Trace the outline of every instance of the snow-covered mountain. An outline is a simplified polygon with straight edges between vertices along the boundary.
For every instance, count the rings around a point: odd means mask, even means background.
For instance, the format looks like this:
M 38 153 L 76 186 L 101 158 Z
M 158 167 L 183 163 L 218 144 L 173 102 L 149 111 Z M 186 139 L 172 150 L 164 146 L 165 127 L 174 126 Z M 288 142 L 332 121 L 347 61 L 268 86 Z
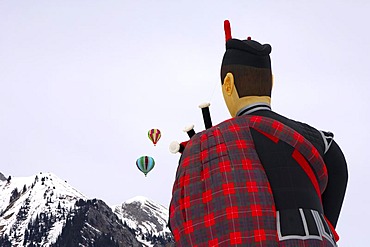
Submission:
M 85 196 L 76 190 L 67 183 L 51 173 L 41 173 L 37 175 L 29 177 L 10 177 L 6 180 L 0 182 L 0 236 L 7 236 L 10 242 L 15 246 L 23 246 L 23 242 L 25 238 L 26 230 L 29 224 L 35 221 L 37 217 L 45 217 L 52 216 L 56 219 L 46 236 L 41 238 L 40 245 L 44 245 L 55 241 L 66 221 L 66 216 L 77 200 L 82 199 L 87 199 Z
M 167 226 L 168 216 L 168 210 L 164 207 L 142 196 L 139 196 L 126 201 L 122 205 L 114 206 L 114 211 L 118 217 L 122 220 L 123 223 L 132 229 L 136 229 L 136 234 L 139 241 L 147 245 L 156 244 L 158 245 L 165 244 L 172 241 L 172 234 Z
M 94 199 L 90 200 L 63 180 L 51 173 L 42 173 L 29 177 L 12 177 L 0 176 L 0 246 L 66 246 L 70 247 L 77 246 L 135 246 L 139 247 L 160 246 L 174 246 L 172 236 L 166 225 L 168 217 L 167 209 L 143 197 L 137 197 L 127 201 L 121 205 L 113 207 L 114 211 L 101 200 Z

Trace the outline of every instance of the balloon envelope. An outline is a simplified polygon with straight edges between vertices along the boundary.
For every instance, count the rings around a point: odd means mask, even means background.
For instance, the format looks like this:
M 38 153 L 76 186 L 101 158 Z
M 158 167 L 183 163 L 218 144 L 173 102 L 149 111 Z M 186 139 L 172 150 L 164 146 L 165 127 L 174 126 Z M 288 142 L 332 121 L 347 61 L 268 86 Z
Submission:
M 136 164 L 139 170 L 145 174 L 145 176 L 154 168 L 155 162 L 153 158 L 149 156 L 142 156 L 136 160 Z
M 148 131 L 148 138 L 152 141 L 155 146 L 156 144 L 161 137 L 161 133 L 159 129 L 152 129 Z

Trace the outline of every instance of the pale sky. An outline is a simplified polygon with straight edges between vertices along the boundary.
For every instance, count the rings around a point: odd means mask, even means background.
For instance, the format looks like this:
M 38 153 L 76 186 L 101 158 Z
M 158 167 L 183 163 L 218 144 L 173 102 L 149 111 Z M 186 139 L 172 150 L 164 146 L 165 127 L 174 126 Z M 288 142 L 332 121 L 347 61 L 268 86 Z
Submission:
M 52 172 L 90 198 L 101 198 L 110 205 L 115 205 L 140 194 L 168 207 L 179 156 L 170 153 L 167 148 L 172 141 L 184 141 L 189 139 L 182 129 L 193 123 L 197 132 L 202 131 L 204 127 L 199 104 L 209 100 L 213 124 L 217 124 L 229 118 L 221 93 L 219 73 L 221 60 L 225 49 L 223 20 L 230 19 L 233 38 L 244 39 L 249 36 L 262 43 L 269 43 L 272 47 L 271 57 L 275 82 L 272 99 L 272 109 L 286 116 L 307 123 L 317 128 L 333 132 L 347 159 L 350 175 L 347 193 L 338 225 L 338 231 L 341 237 L 339 246 L 360 246 L 368 242 L 370 170 L 368 166 L 369 117 L 370 37 L 368 29 L 370 1 L 313 0 L 309 1 L 130 1 L 32 1 L 2 0 L 0 5 L 0 171 L 6 176 L 32 176 L 40 172 Z M 146 178 L 136 167 L 135 160 L 142 155 L 150 155 L 155 159 L 156 165 Z M 147 137 L 147 130 L 158 127 L 162 132 L 162 138 L 155 148 Z

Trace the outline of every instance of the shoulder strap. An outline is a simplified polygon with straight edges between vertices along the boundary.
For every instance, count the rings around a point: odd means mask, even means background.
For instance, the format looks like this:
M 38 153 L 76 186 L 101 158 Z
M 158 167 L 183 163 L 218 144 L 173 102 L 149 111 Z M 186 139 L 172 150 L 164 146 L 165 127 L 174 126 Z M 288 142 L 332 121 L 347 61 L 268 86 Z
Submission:
M 296 150 L 293 156 L 302 167 L 310 178 L 315 187 L 320 197 L 326 187 L 328 178 L 327 174 L 327 170 L 323 159 L 316 148 L 302 135 L 296 131 L 280 122 L 276 120 L 267 117 L 255 116 L 248 116 L 247 121 L 249 121 L 249 126 L 254 129 L 267 136 L 272 140 L 276 142 L 280 140 L 285 142 L 290 145 Z

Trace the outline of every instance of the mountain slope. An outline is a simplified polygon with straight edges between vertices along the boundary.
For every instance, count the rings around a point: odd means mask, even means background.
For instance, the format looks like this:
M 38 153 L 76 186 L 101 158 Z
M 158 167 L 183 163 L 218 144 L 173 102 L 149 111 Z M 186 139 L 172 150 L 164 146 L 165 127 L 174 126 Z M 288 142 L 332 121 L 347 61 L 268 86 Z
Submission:
M 121 205 L 114 207 L 114 211 L 123 222 L 132 229 L 136 229 L 136 235 L 138 236 L 138 240 L 144 244 L 150 246 L 174 246 L 173 241 L 172 234 L 167 226 L 168 214 L 168 210 L 164 207 L 142 196 L 139 196 L 128 200 Z
M 40 238 L 40 244 L 54 242 L 64 226 L 68 209 L 72 208 L 77 200 L 87 198 L 76 190 L 66 182 L 62 180 L 53 174 L 49 173 L 45 174 L 41 173 L 31 177 L 14 177 L 7 181 L 0 181 L 0 236 L 8 236 L 9 240 L 15 245 L 22 246 L 28 225 L 34 222 L 47 217 L 53 216 L 55 222 L 46 229 L 49 233 Z
M 74 209 L 70 213 L 67 218 L 66 224 L 56 242 L 50 246 L 57 247 L 84 246 L 126 246 L 141 247 L 142 245 L 137 241 L 136 236 L 132 230 L 123 224 L 113 212 L 111 208 L 106 205 L 103 201 L 94 199 L 85 201 L 81 199 L 82 200 L 77 201 Z

